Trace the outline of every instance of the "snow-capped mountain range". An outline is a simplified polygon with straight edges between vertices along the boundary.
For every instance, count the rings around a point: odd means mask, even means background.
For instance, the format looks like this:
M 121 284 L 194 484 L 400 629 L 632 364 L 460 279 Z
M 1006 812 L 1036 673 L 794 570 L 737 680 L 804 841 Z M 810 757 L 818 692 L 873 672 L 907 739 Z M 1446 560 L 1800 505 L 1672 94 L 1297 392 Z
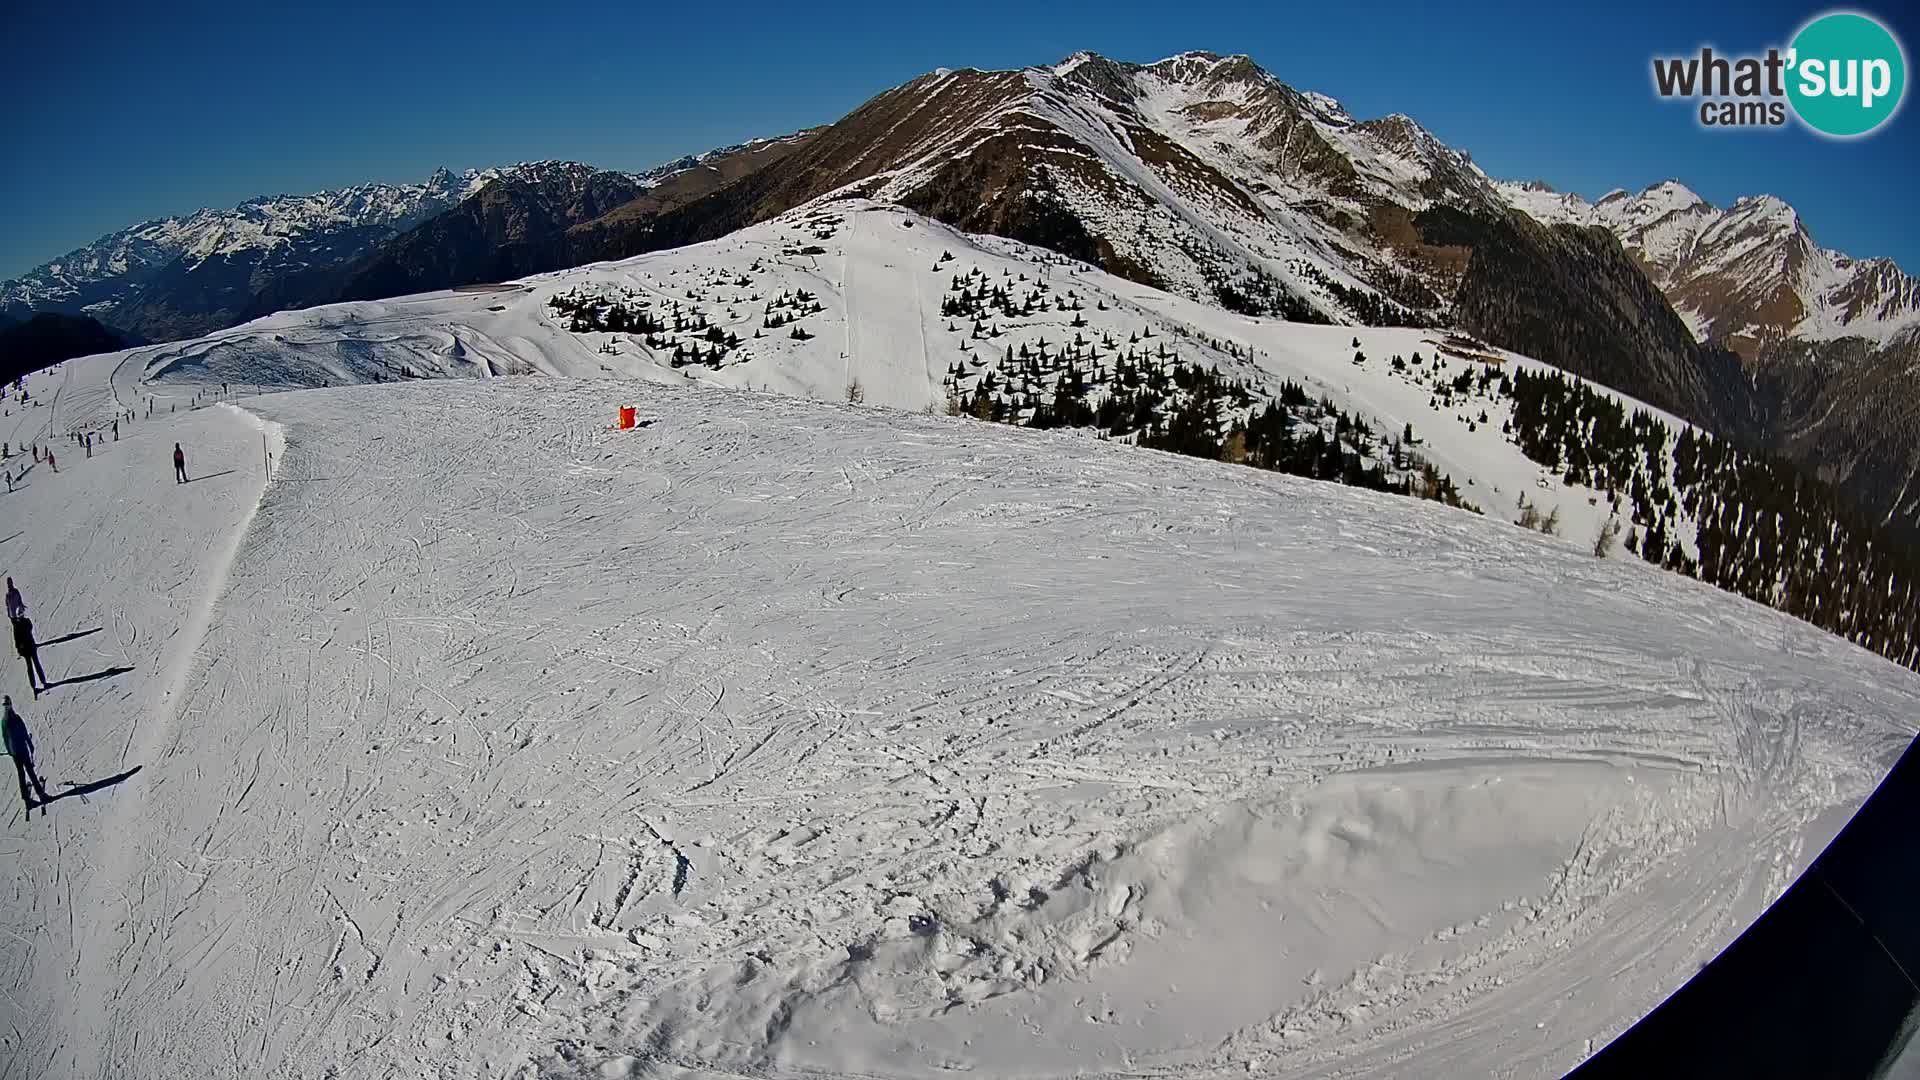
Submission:
M 1490 215 L 1514 207 L 1545 224 L 1601 225 L 1615 234 L 1701 340 L 1722 340 L 1751 360 L 1760 343 L 1786 336 L 1888 340 L 1920 323 L 1920 288 L 1888 260 L 1857 260 L 1815 245 L 1792 207 L 1764 195 L 1718 210 L 1673 180 L 1634 195 L 1618 190 L 1594 203 L 1532 183 L 1497 181 L 1403 113 L 1361 121 L 1328 95 L 1293 89 L 1246 57 L 1190 52 L 1142 66 L 1083 52 L 1057 64 L 1015 71 L 939 70 L 886 92 L 840 122 L 772 184 L 745 186 L 757 221 L 839 186 L 860 183 L 862 194 L 926 210 L 957 225 L 1032 240 L 1196 298 L 1339 323 L 1447 322 L 1465 269 L 1452 244 L 1431 244 L 1412 218 L 1436 207 Z M 256 291 L 276 276 L 349 262 L 503 179 L 538 182 L 564 173 L 603 172 L 586 164 L 552 161 L 435 174 L 420 184 L 367 184 L 307 195 L 279 195 L 134 225 L 0 285 L 0 311 L 79 310 L 150 336 L 217 328 L 206 318 L 176 328 L 141 307 L 156 277 L 237 262 Z M 728 147 L 623 177 L 642 190 L 741 147 Z M 580 244 L 581 258 L 637 253 Z
M 1297 316 L 1361 323 L 1446 321 L 1463 272 L 1461 260 L 1433 250 L 1409 218 L 1437 206 L 1488 215 L 1512 206 L 1545 224 L 1600 225 L 1616 235 L 1701 340 L 1722 340 L 1749 359 L 1770 339 L 1859 337 L 1883 343 L 1920 324 L 1920 288 L 1887 259 L 1857 260 L 1815 244 L 1794 209 L 1772 196 L 1744 198 L 1722 211 L 1673 180 L 1634 194 L 1616 190 L 1594 203 L 1532 183 L 1497 181 L 1403 113 L 1361 121 L 1328 95 L 1293 89 L 1245 57 L 1193 52 L 1138 66 L 1083 51 L 1057 64 L 1015 71 L 939 70 L 885 92 L 835 126 L 842 137 L 819 140 L 758 202 L 757 221 L 839 185 L 865 182 L 860 193 L 930 211 L 959 225 L 1031 239 L 1200 299 L 1273 307 Z M 134 318 L 154 276 L 242 263 L 254 288 L 276 275 L 348 261 L 474 195 L 494 179 L 539 182 L 566 174 L 605 173 L 644 189 L 742 147 L 727 147 L 631 175 L 555 160 L 436 174 L 418 184 L 366 184 L 305 195 L 278 195 L 133 225 L 0 285 L 0 308 L 17 317 L 33 310 L 83 311 L 151 336 L 164 336 L 165 320 Z M 1075 220 L 1029 223 L 1036 205 Z
M 418 184 L 370 183 L 310 194 L 261 196 L 227 210 L 203 209 L 187 215 L 149 220 L 103 237 L 0 286 L 0 299 L 7 305 L 49 309 L 84 299 L 90 305 L 112 301 L 107 297 L 88 299 L 106 284 L 117 294 L 142 273 L 180 260 L 191 267 L 214 257 L 233 257 L 249 252 L 281 252 L 292 259 L 305 249 L 328 250 L 344 234 L 372 228 L 397 231 L 463 199 L 509 169 L 473 169 L 457 174 L 443 168 Z M 542 163 L 518 168 L 537 169 L 560 163 Z
M 700 162 L 689 157 L 640 174 L 615 172 L 576 162 L 542 161 L 456 172 L 443 168 L 415 184 L 369 183 L 309 194 L 261 196 L 226 210 L 209 209 L 144 222 L 109 235 L 0 285 L 0 309 L 20 316 L 32 311 L 84 312 L 109 325 L 160 339 L 217 329 L 259 312 L 248 307 L 254 293 L 287 276 L 349 263 L 395 237 L 470 198 L 495 181 L 508 180 L 536 184 L 579 181 L 584 176 L 605 176 L 636 193 Z
M 1722 210 L 1676 180 L 1666 180 L 1635 194 L 1616 189 L 1590 204 L 1578 195 L 1555 192 L 1544 184 L 1499 182 L 1500 195 L 1541 222 L 1602 226 L 1618 237 L 1702 340 L 1721 340 L 1751 361 L 1769 345 L 1791 337 L 1815 342 L 1857 336 L 1883 345 L 1920 327 L 1920 284 L 1886 258 L 1859 260 L 1816 244 L 1796 209 L 1772 195 L 1743 197 Z
M 79 310 L 152 339 L 184 338 L 286 308 L 490 281 L 712 240 L 825 197 L 862 197 L 903 206 L 970 233 L 997 235 L 1046 248 L 1137 282 L 1245 314 L 1344 324 L 1454 326 L 1618 389 L 1718 432 L 1780 449 L 1847 486 L 1875 516 L 1920 520 L 1920 496 L 1907 499 L 1905 478 L 1920 468 L 1920 387 L 1906 385 L 1920 336 L 1920 288 L 1888 260 L 1857 260 L 1817 246 L 1793 209 L 1766 196 L 1715 209 L 1676 182 L 1592 202 L 1494 178 L 1404 114 L 1359 120 L 1331 96 L 1292 88 L 1245 57 L 1192 52 L 1141 65 L 1081 52 L 1059 63 L 1013 71 L 937 70 L 882 93 L 830 126 L 672 163 L 636 177 L 563 162 L 439 175 L 426 182 L 255 201 L 237 209 L 139 225 L 0 287 L 0 311 Z M 586 172 L 606 182 L 540 183 L 540 171 Z M 490 206 L 473 199 L 498 178 L 533 182 L 495 186 Z

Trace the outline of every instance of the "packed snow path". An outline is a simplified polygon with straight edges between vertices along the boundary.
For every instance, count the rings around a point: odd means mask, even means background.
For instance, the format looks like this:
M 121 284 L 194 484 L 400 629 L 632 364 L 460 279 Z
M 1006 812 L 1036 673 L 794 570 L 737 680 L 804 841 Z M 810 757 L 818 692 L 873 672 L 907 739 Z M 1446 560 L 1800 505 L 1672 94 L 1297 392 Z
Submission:
M 36 701 L 9 647 L 4 687 L 35 733 L 39 769 L 52 795 L 142 769 L 119 784 L 52 804 L 47 815 L 24 822 L 8 777 L 8 937 L 3 947 L 12 1031 L 0 1076 L 68 1076 L 114 1008 L 110 963 L 135 925 L 168 908 L 157 896 L 150 907 L 130 876 L 150 861 L 184 861 L 190 839 L 143 827 L 143 786 L 165 775 L 192 788 L 204 781 L 170 767 L 195 710 L 220 709 L 220 702 L 186 701 L 187 680 L 227 570 L 265 484 L 259 427 L 229 409 L 209 409 L 126 425 L 118 442 L 108 435 L 89 458 L 81 446 L 55 436 L 46 420 L 82 398 L 95 409 L 106 384 L 86 382 L 57 397 L 78 365 L 34 379 L 47 389 L 48 405 L 20 411 L 17 401 L 0 430 L 12 447 L 27 439 L 54 450 L 60 472 L 15 455 L 5 464 L 21 478 L 0 512 L 0 560 L 25 592 L 52 691 Z M 190 484 L 176 484 L 170 454 L 175 440 L 190 447 Z
M 6 498 L 3 554 L 48 635 L 105 623 L 102 634 L 49 648 L 51 675 L 134 669 L 23 702 L 56 782 L 139 774 L 27 821 L 7 810 L 2 1077 L 861 1075 L 1147 1075 L 1556 1074 L 1622 1028 L 1727 941 L 1829 836 L 1914 730 L 1916 677 L 1822 632 L 1701 585 L 1440 507 L 1059 435 L 730 391 L 527 379 L 308 392 L 247 400 L 246 411 L 284 427 L 285 451 L 266 485 L 253 418 L 225 407 L 141 421 L 114 447 Z M 164 454 L 187 441 L 196 472 L 234 471 L 176 489 Z M 623 403 L 640 404 L 645 427 L 607 430 Z

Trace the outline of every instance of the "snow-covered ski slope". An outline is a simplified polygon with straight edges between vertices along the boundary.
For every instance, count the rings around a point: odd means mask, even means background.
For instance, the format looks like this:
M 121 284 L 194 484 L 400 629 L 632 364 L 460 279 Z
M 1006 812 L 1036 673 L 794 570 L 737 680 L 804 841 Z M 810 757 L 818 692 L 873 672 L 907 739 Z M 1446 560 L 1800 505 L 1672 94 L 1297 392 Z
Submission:
M 28 819 L 1 802 L 0 1078 L 291 1077 L 1556 1075 L 1628 1024 L 1728 940 L 1809 860 L 1914 731 L 1915 675 L 1790 618 L 1632 562 L 1604 561 L 1488 517 L 1068 435 L 708 386 L 509 378 L 308 391 L 191 409 L 191 389 L 86 458 L 75 446 L 0 501 L 0 563 L 24 588 L 54 680 L 100 675 L 32 700 L 14 665 L 5 684 L 35 732 L 53 789 L 138 773 Z M 141 363 L 109 355 L 30 377 L 33 407 L 9 399 L 0 434 L 16 443 L 117 407 L 145 415 Z M 197 480 L 176 487 L 167 455 L 179 441 Z M 621 404 L 641 409 L 639 430 L 608 430 Z
M 1224 369 L 1260 388 L 1290 380 L 1371 421 L 1380 436 L 1398 436 L 1412 424 L 1419 454 L 1453 477 L 1466 498 L 1495 516 L 1513 517 L 1519 496 L 1561 514 L 1564 542 L 1585 548 L 1613 510 L 1602 492 L 1575 486 L 1528 460 L 1501 431 L 1512 405 L 1503 399 L 1434 404 L 1434 385 L 1484 365 L 1457 352 L 1443 356 L 1444 331 L 1317 326 L 1243 316 L 1120 279 L 1042 250 L 1002 239 L 961 234 L 904 209 L 859 199 L 829 199 L 710 243 L 529 278 L 522 282 L 281 313 L 209 337 L 130 351 L 122 378 L 170 385 L 333 386 L 381 379 L 545 373 L 576 377 L 710 383 L 837 401 L 858 381 L 867 402 L 905 409 L 946 411 L 950 370 L 965 372 L 964 388 L 985 372 L 1003 372 L 1010 349 L 1066 346 L 1078 339 L 1107 367 L 1123 351 L 1147 357 L 1163 348 L 1186 362 Z M 589 300 L 666 320 L 701 316 L 714 331 L 740 338 L 715 365 L 672 362 L 678 347 L 715 348 L 701 329 L 657 335 L 575 331 L 553 301 Z M 963 274 L 974 291 L 986 285 L 1042 300 L 1030 315 L 976 321 L 941 313 Z M 1504 370 L 1545 368 L 1535 361 L 1496 349 L 1475 349 Z M 71 411 L 62 422 L 80 425 L 95 419 Z M 1394 370 L 1392 357 L 1425 362 Z

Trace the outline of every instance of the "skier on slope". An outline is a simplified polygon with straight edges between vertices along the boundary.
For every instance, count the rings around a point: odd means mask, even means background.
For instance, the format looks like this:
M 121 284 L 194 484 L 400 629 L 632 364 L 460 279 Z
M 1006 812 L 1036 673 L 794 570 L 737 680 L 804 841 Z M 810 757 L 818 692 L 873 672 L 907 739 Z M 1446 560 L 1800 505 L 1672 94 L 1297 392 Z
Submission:
M 35 639 L 31 620 L 22 614 L 13 618 L 12 624 L 16 650 L 26 664 L 30 685 L 36 698 L 45 690 L 51 687 L 37 654 L 37 643 Z
M 10 575 L 6 580 L 7 584 L 5 595 L 5 602 L 6 612 L 9 619 L 23 617 L 26 612 L 26 606 L 22 596 Z
M 176 443 L 173 452 L 173 460 L 176 472 L 176 484 L 189 482 L 186 470 L 184 453 L 180 444 Z
M 23 720 L 13 708 L 10 696 L 0 697 L 0 706 L 5 712 L 0 717 L 0 736 L 3 740 L 6 753 L 12 757 L 16 767 L 21 796 L 26 811 L 50 801 L 33 763 L 33 742 Z

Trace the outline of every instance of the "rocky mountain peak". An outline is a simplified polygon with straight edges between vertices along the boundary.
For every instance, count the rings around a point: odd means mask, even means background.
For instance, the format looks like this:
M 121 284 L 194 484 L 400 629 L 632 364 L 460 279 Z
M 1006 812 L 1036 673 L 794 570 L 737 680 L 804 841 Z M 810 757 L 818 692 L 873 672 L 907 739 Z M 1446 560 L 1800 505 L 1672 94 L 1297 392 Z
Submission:
M 1216 87 L 1236 83 L 1256 83 L 1270 81 L 1272 77 L 1244 54 L 1223 55 L 1207 51 L 1189 51 L 1146 65 L 1145 69 L 1168 81 Z
M 1079 52 L 1049 69 L 1042 69 L 1050 76 L 1053 84 L 1091 92 L 1097 97 L 1122 104 L 1130 104 L 1137 99 L 1137 91 L 1132 78 L 1138 66 L 1116 61 L 1092 52 Z
M 1920 329 L 1920 288 L 1890 262 L 1876 266 L 1818 246 L 1794 207 L 1774 195 L 1746 195 L 1720 209 L 1675 178 L 1651 184 L 1635 195 L 1616 189 L 1589 206 L 1575 196 L 1547 196 L 1524 184 L 1501 185 L 1500 191 L 1510 204 L 1543 221 L 1602 225 L 1614 234 L 1703 341 L 1722 342 L 1752 362 L 1792 341 L 1821 342 L 1854 337 L 1885 343 Z
M 1641 198 L 1656 199 L 1672 203 L 1689 205 L 1706 201 L 1676 178 L 1669 178 L 1647 186 L 1641 194 Z
M 1773 195 L 1760 195 L 1739 197 L 1728 210 L 1729 216 L 1737 216 L 1750 221 L 1764 223 L 1785 229 L 1796 229 L 1800 227 L 1799 215 L 1793 207 Z

